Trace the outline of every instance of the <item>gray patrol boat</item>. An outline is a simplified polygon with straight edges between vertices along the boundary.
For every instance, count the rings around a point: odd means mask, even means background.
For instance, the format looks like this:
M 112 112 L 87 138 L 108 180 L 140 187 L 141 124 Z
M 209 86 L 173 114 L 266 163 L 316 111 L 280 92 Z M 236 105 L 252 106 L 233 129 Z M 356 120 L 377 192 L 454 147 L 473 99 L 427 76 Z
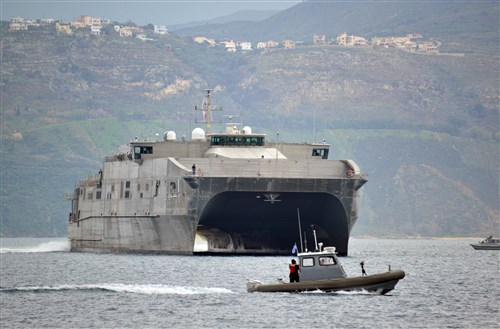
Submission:
M 211 105 L 211 90 L 207 90 L 203 104 L 194 108 L 203 112 L 206 133 L 202 128 L 194 128 L 191 140 L 177 139 L 174 131 L 165 132 L 164 141 L 131 141 L 129 153 L 106 157 L 102 169 L 77 184 L 73 193 L 64 196 L 72 202 L 68 223 L 68 234 L 71 244 L 71 251 L 160 253 L 173 254 L 213 253 L 230 254 L 289 254 L 292 247 L 298 240 L 296 217 L 296 209 L 300 207 L 306 248 L 313 227 L 325 245 L 335 246 L 339 255 L 347 255 L 350 232 L 357 219 L 360 188 L 367 182 L 366 176 L 353 160 L 328 160 L 330 144 L 322 143 L 267 142 L 265 134 L 256 134 L 248 127 L 233 123 L 227 124 L 224 132 L 211 134 L 212 112 L 222 108 Z

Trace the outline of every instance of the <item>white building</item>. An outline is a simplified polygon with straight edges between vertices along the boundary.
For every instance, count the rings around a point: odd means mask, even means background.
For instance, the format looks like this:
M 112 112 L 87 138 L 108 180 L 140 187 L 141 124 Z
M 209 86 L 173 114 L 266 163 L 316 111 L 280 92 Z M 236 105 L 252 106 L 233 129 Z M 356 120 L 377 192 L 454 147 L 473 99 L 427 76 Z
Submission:
M 162 35 L 167 33 L 168 31 L 168 30 L 165 25 L 154 25 L 154 32 L 155 34 L 159 34 Z
M 252 47 L 252 43 L 247 41 L 242 41 L 244 42 L 239 42 L 239 45 L 242 51 L 249 51 L 253 50 Z
M 270 41 L 264 42 L 258 42 L 257 47 L 257 49 L 268 49 L 277 47 L 279 44 L 280 43 L 271 40 Z
M 90 28 L 92 34 L 96 35 L 100 35 L 101 33 L 101 26 L 99 25 L 92 25 Z
M 226 49 L 227 52 L 230 52 L 235 53 L 236 51 L 236 43 L 232 40 L 228 41 L 221 41 L 220 43 L 224 45 Z

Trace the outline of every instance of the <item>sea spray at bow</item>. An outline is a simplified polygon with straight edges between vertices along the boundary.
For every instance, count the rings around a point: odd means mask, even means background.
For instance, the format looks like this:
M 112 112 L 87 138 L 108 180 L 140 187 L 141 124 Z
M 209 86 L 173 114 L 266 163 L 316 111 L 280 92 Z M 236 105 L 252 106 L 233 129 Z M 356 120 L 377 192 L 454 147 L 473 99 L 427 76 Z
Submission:
M 34 253 L 57 252 L 65 252 L 70 250 L 70 242 L 66 239 L 62 239 L 55 241 L 51 241 L 45 242 L 35 245 L 14 246 L 4 247 L 5 246 L 2 242 L 2 246 L 0 249 L 0 254 L 7 253 Z

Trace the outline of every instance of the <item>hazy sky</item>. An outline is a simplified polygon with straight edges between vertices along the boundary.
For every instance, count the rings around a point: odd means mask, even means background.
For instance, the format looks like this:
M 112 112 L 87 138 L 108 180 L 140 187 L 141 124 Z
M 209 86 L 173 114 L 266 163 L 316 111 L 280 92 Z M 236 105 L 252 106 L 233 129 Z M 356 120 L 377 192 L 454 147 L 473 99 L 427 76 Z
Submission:
M 209 20 L 221 16 L 225 16 L 241 10 L 283 10 L 298 4 L 302 0 L 200 0 L 0 0 L 0 9 L 1 20 L 9 20 L 13 17 L 33 18 L 53 18 L 66 21 L 74 20 L 81 15 L 88 15 L 101 18 L 107 18 L 121 22 L 131 21 L 141 25 L 149 24 L 173 25 L 191 22 Z

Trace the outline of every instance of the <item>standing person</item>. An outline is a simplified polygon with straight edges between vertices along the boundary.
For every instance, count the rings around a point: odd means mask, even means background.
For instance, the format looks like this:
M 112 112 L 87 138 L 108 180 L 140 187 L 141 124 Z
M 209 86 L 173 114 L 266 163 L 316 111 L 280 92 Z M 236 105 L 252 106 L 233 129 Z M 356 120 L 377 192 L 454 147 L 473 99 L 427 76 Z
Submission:
M 194 163 L 192 166 L 192 174 L 195 175 L 196 173 L 196 167 Z
M 362 272 L 362 276 L 366 276 L 367 274 L 364 268 L 364 262 L 363 260 L 360 264 Z
M 295 259 L 291 259 L 291 264 L 289 264 L 290 275 L 289 273 L 290 282 L 299 282 L 299 265 L 297 264 L 296 263 Z

